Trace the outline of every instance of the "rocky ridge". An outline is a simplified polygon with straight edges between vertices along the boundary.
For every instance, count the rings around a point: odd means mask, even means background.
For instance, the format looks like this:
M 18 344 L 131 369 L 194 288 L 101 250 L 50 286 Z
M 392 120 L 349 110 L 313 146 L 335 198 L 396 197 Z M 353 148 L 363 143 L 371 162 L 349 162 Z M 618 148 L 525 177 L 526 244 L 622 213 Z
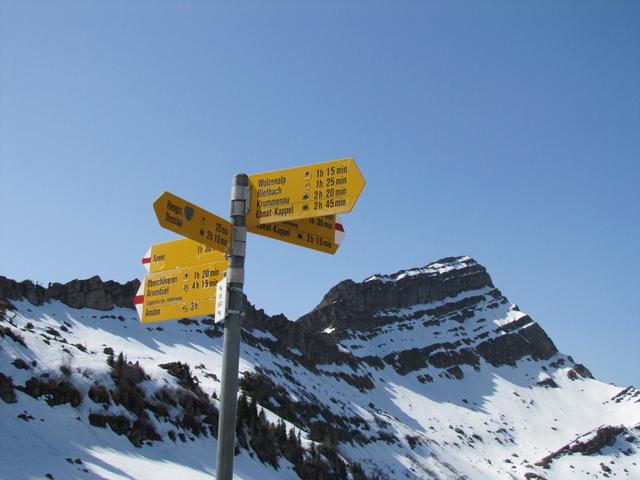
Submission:
M 34 305 L 42 305 L 53 300 L 57 300 L 72 308 L 91 308 L 99 310 L 110 310 L 116 307 L 134 308 L 133 299 L 140 285 L 140 281 L 136 279 L 123 284 L 113 281 L 103 282 L 98 275 L 85 280 L 75 279 L 65 284 L 57 283 L 50 283 L 47 288 L 28 280 L 19 282 L 0 275 L 0 299 L 9 300 L 18 300 L 25 299 Z

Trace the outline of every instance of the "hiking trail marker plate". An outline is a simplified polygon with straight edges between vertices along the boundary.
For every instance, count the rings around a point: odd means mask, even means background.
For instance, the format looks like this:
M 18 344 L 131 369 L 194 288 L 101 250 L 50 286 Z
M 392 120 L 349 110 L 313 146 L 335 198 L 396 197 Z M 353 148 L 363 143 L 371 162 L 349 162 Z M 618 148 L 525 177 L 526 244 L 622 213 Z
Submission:
M 205 245 L 187 238 L 156 244 L 151 246 L 147 251 L 142 259 L 142 263 L 148 273 L 155 273 L 180 267 L 184 267 L 214 262 L 219 263 L 222 271 L 226 271 L 228 263 L 223 253 Z
M 253 226 L 248 226 L 247 230 L 252 233 L 272 238 L 296 245 L 305 247 L 330 254 L 335 254 L 344 236 L 344 230 L 341 223 L 337 222 L 335 215 L 324 216 L 266 224 L 261 224 Z
M 228 252 L 231 244 L 231 238 L 232 226 L 228 221 L 209 212 L 179 197 L 168 192 L 164 192 L 153 204 L 154 210 L 161 226 L 172 231 L 197 242 L 207 245 L 220 252 Z
M 344 159 L 252 175 L 248 176 L 251 192 L 250 208 L 246 218 L 246 227 L 253 227 L 257 225 L 296 220 L 350 212 L 366 183 L 353 158 Z
M 134 300 L 135 305 L 142 323 L 147 323 L 166 320 L 174 320 L 196 316 L 209 315 L 214 314 L 216 298 L 216 285 L 223 277 L 224 270 L 220 268 L 219 261 L 186 267 L 181 267 L 146 275 L 142 284 Z

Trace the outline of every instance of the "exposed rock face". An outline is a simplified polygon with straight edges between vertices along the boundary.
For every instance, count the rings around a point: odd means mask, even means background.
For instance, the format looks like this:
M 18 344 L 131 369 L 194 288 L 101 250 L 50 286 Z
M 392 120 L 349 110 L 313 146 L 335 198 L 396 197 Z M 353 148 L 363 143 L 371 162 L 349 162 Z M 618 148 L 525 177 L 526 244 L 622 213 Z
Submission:
M 426 366 L 431 365 L 437 368 L 444 369 L 455 367 L 462 365 L 478 365 L 479 361 L 479 357 L 472 350 L 467 348 L 457 349 L 455 344 L 440 344 L 436 343 L 428 347 L 418 349 L 416 348 L 395 353 L 395 352 L 384 357 L 384 361 L 393 366 L 401 375 L 405 375 L 410 372 L 422 369 Z M 459 373 L 454 376 L 458 377 Z
M 635 403 L 640 403 L 640 390 L 639 390 L 632 386 L 628 386 L 621 391 L 610 400 L 616 403 L 626 402 Z
M 601 451 L 604 447 L 612 446 L 620 435 L 629 431 L 622 425 L 613 426 L 607 425 L 599 428 L 587 434 L 545 457 L 535 464 L 546 468 L 556 459 L 564 455 L 580 454 L 585 455 L 591 455 Z
M 573 371 L 579 376 L 583 378 L 587 378 L 592 379 L 594 378 L 592 374 L 588 368 L 582 364 L 577 364 L 573 367 Z
M 311 325 L 315 328 L 324 329 L 330 324 L 339 329 L 367 329 L 373 327 L 375 323 L 384 324 L 386 319 L 374 320 L 372 314 L 378 311 L 409 307 L 415 305 L 431 303 L 455 296 L 463 292 L 475 290 L 485 287 L 493 287 L 491 280 L 485 268 L 468 257 L 447 257 L 422 268 L 410 271 L 401 271 L 391 275 L 374 275 L 360 284 L 350 280 L 345 280 L 331 289 L 314 311 L 302 317 L 298 322 Z M 450 264 L 456 267 L 446 271 L 438 267 Z
M 139 280 L 132 280 L 123 285 L 117 282 L 111 281 L 103 282 L 98 275 L 85 280 L 74 280 L 65 284 L 53 283 L 46 288 L 27 280 L 19 282 L 0 276 L 0 299 L 7 300 L 18 300 L 25 299 L 35 305 L 41 305 L 51 300 L 58 300 L 73 308 L 93 308 L 99 310 L 109 310 L 114 307 L 126 307 L 133 308 L 133 299 L 140 285 Z
M 0 399 L 7 403 L 16 403 L 15 387 L 11 378 L 7 376 L 0 372 Z
M 483 358 L 495 366 L 506 365 L 515 366 L 517 360 L 529 355 L 535 360 L 548 359 L 558 352 L 552 341 L 544 331 L 538 324 L 535 323 L 515 334 L 508 333 L 488 340 L 478 345 L 476 349 Z
M 242 324 L 245 329 L 251 330 L 255 328 L 268 331 L 276 337 L 277 341 L 267 341 L 263 339 L 261 343 L 267 344 L 270 350 L 285 357 L 299 361 L 309 368 L 314 368 L 314 364 L 327 364 L 331 363 L 340 364 L 349 364 L 352 368 L 356 368 L 357 363 L 353 356 L 340 350 L 334 338 L 321 333 L 316 326 L 300 322 L 291 322 L 283 315 L 270 316 L 265 314 L 262 309 L 258 310 L 245 299 L 245 315 L 242 319 Z M 302 356 L 293 355 L 290 349 L 296 349 L 301 352 Z M 245 337 L 244 341 L 252 341 Z

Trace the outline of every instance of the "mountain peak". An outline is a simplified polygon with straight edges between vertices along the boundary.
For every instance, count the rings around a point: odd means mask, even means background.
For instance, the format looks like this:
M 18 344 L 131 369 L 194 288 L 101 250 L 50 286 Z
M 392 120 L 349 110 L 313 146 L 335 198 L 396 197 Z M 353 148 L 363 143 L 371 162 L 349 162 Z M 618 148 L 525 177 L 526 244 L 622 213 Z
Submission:
M 343 281 L 331 289 L 316 308 L 299 320 L 306 321 L 311 317 L 317 317 L 328 309 L 336 310 L 338 306 L 347 313 L 351 328 L 368 328 L 378 311 L 410 307 L 415 305 L 431 303 L 460 295 L 466 292 L 482 289 L 494 289 L 492 281 L 485 268 L 468 255 L 459 257 L 448 257 L 430 263 L 423 267 L 409 269 L 386 275 L 378 274 L 366 278 L 363 282 L 357 283 L 351 280 Z
M 363 283 L 374 281 L 379 281 L 384 283 L 389 282 L 394 282 L 419 275 L 431 275 L 429 276 L 440 275 L 455 270 L 461 270 L 471 266 L 476 266 L 479 262 L 468 256 L 458 256 L 456 257 L 446 257 L 419 268 L 414 268 L 406 270 L 401 270 L 393 274 L 376 274 L 366 278 Z

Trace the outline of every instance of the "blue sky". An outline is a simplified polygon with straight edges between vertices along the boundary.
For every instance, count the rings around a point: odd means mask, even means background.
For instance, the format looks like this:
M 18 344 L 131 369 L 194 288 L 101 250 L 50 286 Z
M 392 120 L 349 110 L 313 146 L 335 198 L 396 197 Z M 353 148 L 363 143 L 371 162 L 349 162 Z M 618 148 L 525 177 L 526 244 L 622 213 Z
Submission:
M 589 367 L 602 380 L 639 386 L 640 190 L 640 3 L 631 1 L 289 2 L 121 1 L 0 1 L 0 275 L 44 283 L 93 276 L 124 281 L 144 275 L 139 259 L 151 244 L 177 238 L 157 224 L 151 203 L 165 189 L 223 216 L 228 215 L 230 179 L 236 172 L 253 173 L 354 156 L 368 183 L 353 212 L 343 217 L 347 237 L 337 256 L 330 256 L 252 235 L 248 241 L 246 289 L 251 301 L 271 314 L 283 312 L 293 319 L 313 308 L 331 286 L 348 277 L 358 281 L 373 273 L 390 273 L 452 255 L 470 255 L 486 266 L 498 288 L 543 326 L 561 349 Z

